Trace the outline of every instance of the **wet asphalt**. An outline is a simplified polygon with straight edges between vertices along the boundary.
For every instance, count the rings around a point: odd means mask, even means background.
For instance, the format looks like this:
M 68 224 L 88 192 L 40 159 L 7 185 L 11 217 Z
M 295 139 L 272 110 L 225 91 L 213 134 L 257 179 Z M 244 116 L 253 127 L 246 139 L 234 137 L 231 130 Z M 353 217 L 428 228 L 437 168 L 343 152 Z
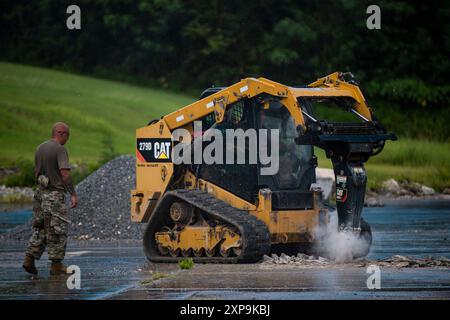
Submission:
M 37 264 L 40 274 L 36 277 L 26 274 L 21 268 L 25 243 L 0 242 L 0 299 L 210 299 L 314 299 L 450 299 L 450 268 L 440 267 L 414 268 L 380 268 L 381 289 L 368 289 L 366 283 L 369 276 L 365 267 L 360 267 L 356 264 L 337 264 L 321 266 L 272 265 L 262 264 L 233 265 L 197 264 L 190 270 L 180 270 L 176 264 L 151 264 L 145 259 L 140 241 L 103 242 L 99 241 L 70 241 L 65 264 L 79 266 L 81 273 L 80 289 L 69 289 L 67 285 L 68 276 L 49 276 L 49 264 L 46 253 Z M 450 202 L 446 201 L 398 201 L 381 208 L 364 208 L 364 217 L 372 226 L 374 241 L 368 258 L 372 260 L 383 259 L 397 254 L 415 257 L 450 257 Z

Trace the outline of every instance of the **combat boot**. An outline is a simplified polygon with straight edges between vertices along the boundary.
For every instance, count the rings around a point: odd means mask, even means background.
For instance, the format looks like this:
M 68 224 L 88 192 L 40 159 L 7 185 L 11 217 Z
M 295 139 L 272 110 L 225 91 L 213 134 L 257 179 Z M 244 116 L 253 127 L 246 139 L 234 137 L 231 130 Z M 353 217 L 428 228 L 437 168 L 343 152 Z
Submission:
M 36 275 L 38 274 L 38 272 L 35 266 L 35 261 L 34 257 L 27 255 L 26 255 L 24 260 L 23 267 L 25 270 L 27 272 L 31 274 Z
M 51 265 L 50 272 L 51 275 L 56 275 L 65 274 L 67 269 L 65 265 L 60 261 L 62 260 L 53 260 Z

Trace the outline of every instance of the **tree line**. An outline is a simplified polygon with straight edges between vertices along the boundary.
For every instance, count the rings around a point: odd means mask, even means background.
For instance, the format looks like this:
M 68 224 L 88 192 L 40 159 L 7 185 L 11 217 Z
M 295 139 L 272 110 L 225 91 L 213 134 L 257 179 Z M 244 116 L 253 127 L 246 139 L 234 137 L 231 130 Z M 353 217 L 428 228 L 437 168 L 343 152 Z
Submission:
M 75 72 L 148 83 L 176 90 L 200 90 L 211 85 L 227 85 L 249 76 L 263 76 L 289 85 L 300 85 L 337 70 L 352 71 L 372 97 L 416 109 L 427 108 L 447 108 L 450 101 L 448 78 L 450 67 L 449 57 L 450 45 L 450 2 L 445 0 L 421 1 L 392 0 L 376 2 L 381 10 L 381 30 L 369 30 L 365 24 L 369 16 L 365 9 L 374 1 L 342 0 L 267 0 L 253 1 L 231 0 L 98 0 L 63 1 L 59 0 L 1 1 L 0 7 L 1 27 L 0 40 L 1 44 L 0 59 L 17 62 L 51 67 Z M 72 3 L 81 8 L 81 30 L 69 30 L 66 26 L 66 9 Z

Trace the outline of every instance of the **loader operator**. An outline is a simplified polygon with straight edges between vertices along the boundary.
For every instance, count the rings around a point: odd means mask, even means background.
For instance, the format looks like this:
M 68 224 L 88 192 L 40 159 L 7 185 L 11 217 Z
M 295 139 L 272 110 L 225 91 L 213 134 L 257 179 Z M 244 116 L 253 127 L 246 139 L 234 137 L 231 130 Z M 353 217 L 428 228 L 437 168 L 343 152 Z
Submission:
M 35 266 L 35 260 L 40 258 L 47 245 L 49 258 L 52 262 L 50 272 L 51 275 L 58 275 L 66 272 L 66 267 L 62 264 L 65 254 L 67 241 L 68 225 L 69 223 L 65 201 L 65 192 L 71 193 L 71 207 L 74 208 L 77 204 L 77 196 L 70 177 L 70 168 L 67 150 L 63 145 L 69 140 L 69 128 L 67 124 L 58 122 L 53 125 L 51 139 L 39 145 L 35 154 L 35 176 L 37 183 L 37 187 L 34 194 L 33 221 L 33 230 L 26 253 L 23 267 L 28 273 L 37 274 L 37 270 Z

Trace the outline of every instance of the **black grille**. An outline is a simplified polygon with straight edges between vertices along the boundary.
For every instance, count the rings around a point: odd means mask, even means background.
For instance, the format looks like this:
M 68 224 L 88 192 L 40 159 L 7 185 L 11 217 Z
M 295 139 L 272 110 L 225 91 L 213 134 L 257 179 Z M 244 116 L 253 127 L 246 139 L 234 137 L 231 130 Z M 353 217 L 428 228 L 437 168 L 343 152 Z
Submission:
M 365 124 L 345 123 L 335 122 L 337 123 L 330 123 L 329 126 L 330 131 L 334 134 L 341 135 L 351 134 L 364 135 L 375 134 L 376 132 L 373 127 L 369 126 Z

